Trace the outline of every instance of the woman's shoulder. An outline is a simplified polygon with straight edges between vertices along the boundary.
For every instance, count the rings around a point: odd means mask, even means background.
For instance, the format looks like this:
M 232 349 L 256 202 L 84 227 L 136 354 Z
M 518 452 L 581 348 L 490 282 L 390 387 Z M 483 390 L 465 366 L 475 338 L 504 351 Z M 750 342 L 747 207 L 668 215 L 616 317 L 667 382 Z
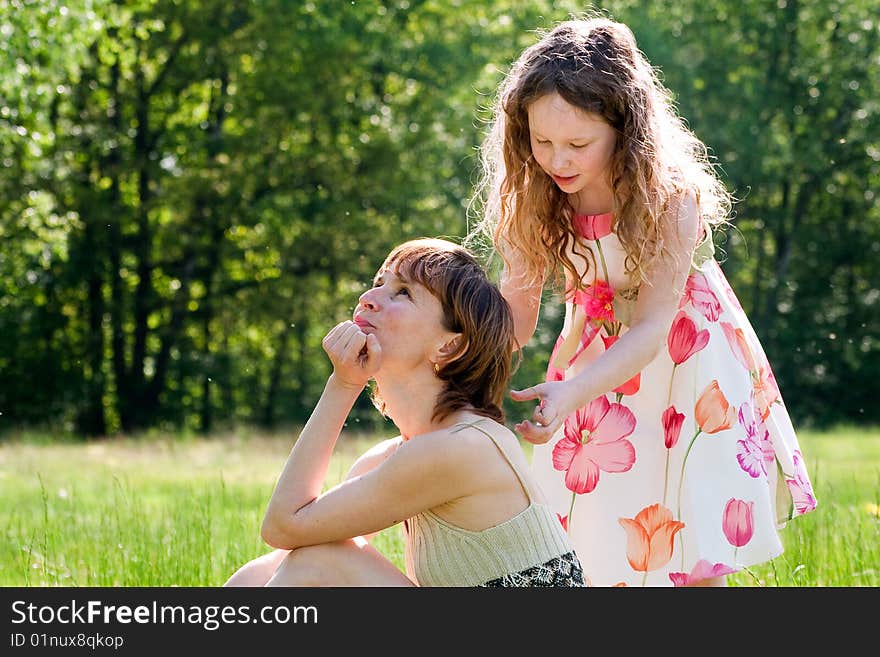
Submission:
M 362 454 L 362 458 L 385 457 L 394 452 L 403 442 L 402 436 L 398 435 L 398 436 L 381 441 L 370 447 Z
M 395 458 L 420 471 L 426 479 L 444 480 L 449 488 L 457 491 L 455 498 L 519 485 L 518 481 L 511 477 L 511 463 L 517 472 L 522 473 L 528 471 L 528 460 L 515 434 L 504 425 L 492 419 L 475 417 L 413 438 L 405 442 L 398 450 Z
M 475 422 L 463 423 L 454 428 L 456 443 L 462 451 L 467 453 L 467 458 L 478 460 L 484 464 L 494 455 L 500 455 L 498 449 L 507 458 L 503 460 L 514 460 L 519 467 L 524 463 L 525 456 L 518 438 L 507 426 L 490 419 L 486 418 Z
M 507 451 L 516 442 L 516 438 L 506 426 L 490 418 L 473 415 L 464 417 L 459 421 L 409 440 L 404 443 L 408 450 L 416 448 L 437 458 L 456 463 L 460 468 L 484 457 L 487 450 L 495 450 L 494 444 L 501 444 Z
M 383 440 L 369 448 L 357 458 L 351 467 L 346 478 L 351 478 L 369 471 L 375 468 L 382 463 L 390 456 L 394 454 L 403 441 L 401 435 L 397 437 Z

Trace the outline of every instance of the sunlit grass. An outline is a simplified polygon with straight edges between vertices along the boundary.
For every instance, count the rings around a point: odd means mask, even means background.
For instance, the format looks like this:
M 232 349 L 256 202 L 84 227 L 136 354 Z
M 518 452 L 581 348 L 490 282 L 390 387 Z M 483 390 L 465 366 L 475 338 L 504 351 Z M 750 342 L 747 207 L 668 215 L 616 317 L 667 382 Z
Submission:
M 292 436 L 263 436 L 244 433 L 205 439 L 116 440 L 89 444 L 54 444 L 45 440 L 14 441 L 0 445 L 0 487 L 3 503 L 0 513 L 0 586 L 220 586 L 239 565 L 268 551 L 259 537 L 259 524 L 277 475 L 291 446 Z M 822 433 L 804 431 L 799 434 L 820 506 L 814 513 L 792 521 L 782 533 L 785 553 L 776 559 L 730 577 L 732 586 L 880 586 L 880 429 L 845 428 Z M 347 435 L 342 438 L 330 466 L 328 486 L 340 481 L 356 456 L 381 437 Z M 399 528 L 390 528 L 375 538 L 376 547 L 402 568 L 403 538 Z

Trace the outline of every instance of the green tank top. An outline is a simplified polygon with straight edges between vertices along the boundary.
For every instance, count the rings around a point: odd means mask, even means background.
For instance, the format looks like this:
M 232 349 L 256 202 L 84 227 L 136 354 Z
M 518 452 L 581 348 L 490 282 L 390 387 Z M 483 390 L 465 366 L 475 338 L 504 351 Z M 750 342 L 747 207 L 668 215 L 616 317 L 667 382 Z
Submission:
M 536 503 L 523 476 L 498 442 L 490 433 L 472 423 L 458 425 L 455 432 L 469 426 L 489 437 L 514 471 L 530 503 L 524 510 L 508 520 L 487 529 L 476 531 L 455 526 L 428 509 L 406 521 L 405 562 L 407 575 L 421 586 L 436 587 L 458 587 L 475 586 L 546 562 L 572 550 L 568 537 L 555 514 L 547 505 Z

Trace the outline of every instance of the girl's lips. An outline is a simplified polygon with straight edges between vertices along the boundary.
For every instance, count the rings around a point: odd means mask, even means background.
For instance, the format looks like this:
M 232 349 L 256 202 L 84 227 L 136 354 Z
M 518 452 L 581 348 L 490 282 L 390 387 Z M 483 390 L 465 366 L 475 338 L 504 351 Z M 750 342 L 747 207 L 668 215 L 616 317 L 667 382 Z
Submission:
M 577 175 L 574 175 L 566 177 L 554 175 L 553 178 L 558 184 L 566 184 L 574 181 L 577 177 Z
M 374 326 L 365 320 L 359 317 L 355 317 L 353 321 L 358 326 L 362 328 L 375 328 Z

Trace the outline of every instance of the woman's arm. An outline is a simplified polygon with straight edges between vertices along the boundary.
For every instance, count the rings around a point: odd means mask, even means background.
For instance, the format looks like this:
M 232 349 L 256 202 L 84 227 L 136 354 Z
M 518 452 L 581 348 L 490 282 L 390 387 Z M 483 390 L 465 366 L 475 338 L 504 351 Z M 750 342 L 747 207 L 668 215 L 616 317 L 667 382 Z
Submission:
M 402 442 L 402 436 L 397 436 L 396 438 L 388 439 L 380 442 L 373 446 L 361 455 L 352 465 L 344 478 L 344 481 L 350 480 L 365 474 L 371 471 L 382 464 L 389 456 L 395 452 Z M 363 536 L 364 540 L 371 541 L 378 532 L 373 532 Z
M 327 382 L 317 405 L 296 442 L 277 481 L 262 523 L 261 534 L 264 541 L 272 547 L 287 547 L 278 544 L 278 536 L 290 512 L 296 511 L 316 498 L 321 492 L 332 453 L 346 418 L 362 389 L 341 382 L 332 374 Z
M 270 546 L 277 547 L 277 536 L 291 510 L 295 511 L 315 499 L 321 492 L 332 452 L 350 410 L 363 389 L 378 368 L 381 357 L 381 350 L 375 336 L 365 334 L 350 320 L 336 325 L 321 342 L 334 367 L 317 404 L 295 444 L 277 481 L 262 524 L 261 535 Z
M 481 481 L 466 450 L 450 449 L 448 431 L 443 431 L 417 437 L 402 444 L 378 466 L 365 473 L 346 480 L 298 508 L 284 505 L 278 488 L 272 498 L 278 501 L 275 512 L 264 521 L 262 537 L 271 547 L 286 549 L 331 542 L 377 532 L 452 499 L 472 494 Z
M 380 531 L 424 510 L 473 491 L 469 487 L 480 479 L 474 476 L 462 451 L 449 448 L 446 431 L 425 435 L 401 445 L 379 465 L 363 474 L 353 476 L 321 495 L 331 455 L 345 420 L 360 392 L 379 367 L 381 349 L 374 335 L 365 335 L 353 322 L 343 322 L 328 333 L 323 345 L 335 367 L 316 407 L 295 444 L 278 479 L 262 524 L 261 536 L 269 546 L 288 550 L 307 545 L 326 543 Z
M 575 377 L 566 381 L 543 383 L 521 391 L 512 391 L 513 400 L 522 401 L 541 398 L 544 409 L 542 414 L 537 407 L 532 420 L 519 423 L 515 428 L 530 442 L 541 444 L 549 440 L 568 415 L 635 376 L 656 357 L 663 345 L 678 308 L 678 304 L 690 269 L 698 225 L 698 209 L 694 198 L 688 195 L 679 206 L 677 220 L 669 222 L 671 227 L 664 239 L 673 257 L 659 260 L 649 273 L 650 284 L 643 284 L 640 288 L 631 326 L 616 343 Z

